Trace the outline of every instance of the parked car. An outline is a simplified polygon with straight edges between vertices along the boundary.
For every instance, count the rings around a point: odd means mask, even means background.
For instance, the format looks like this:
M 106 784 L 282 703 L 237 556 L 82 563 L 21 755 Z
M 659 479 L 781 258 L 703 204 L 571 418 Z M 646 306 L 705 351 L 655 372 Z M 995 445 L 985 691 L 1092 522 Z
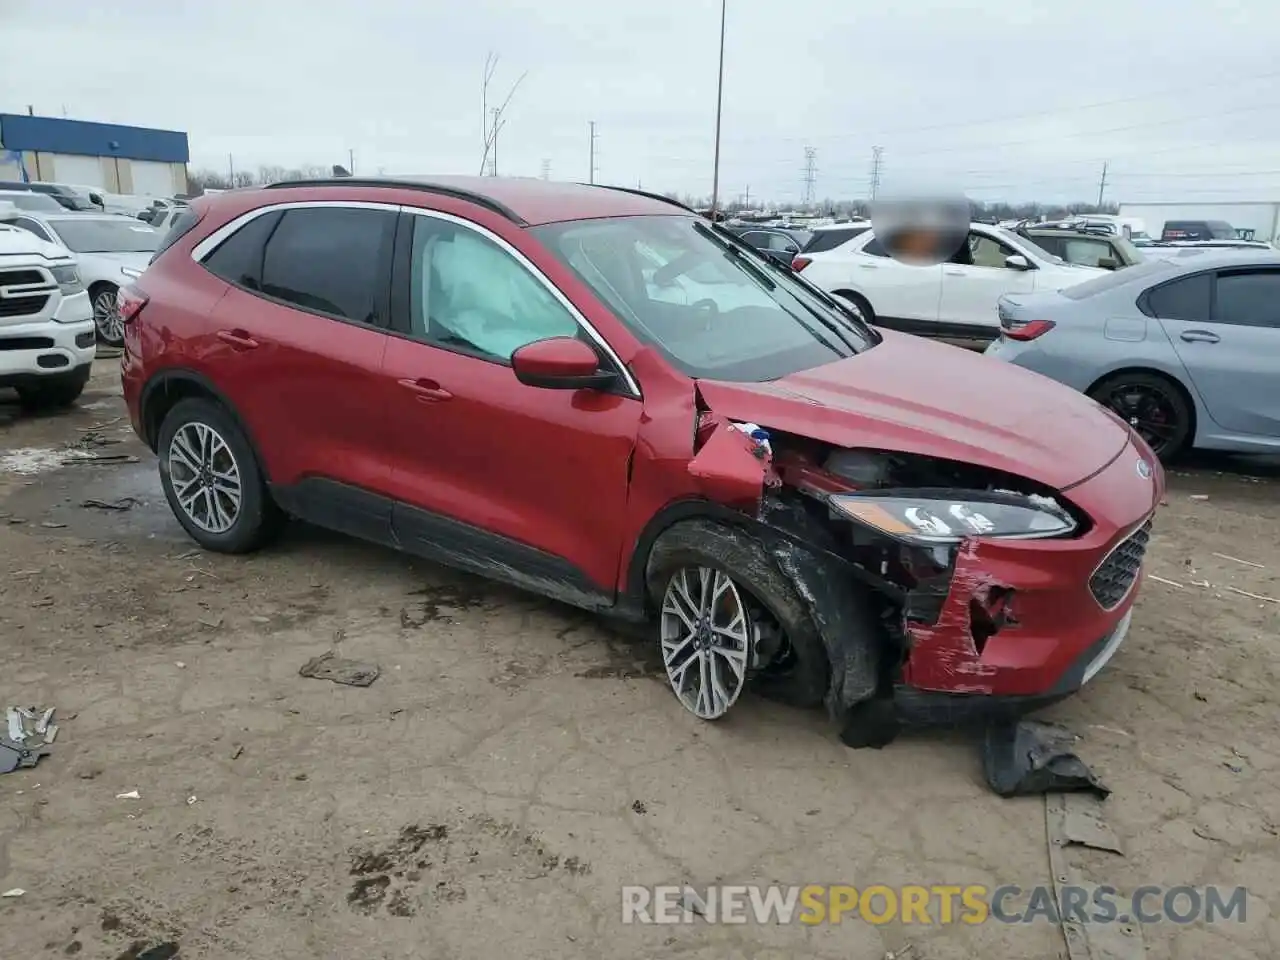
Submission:
M 1276 359 L 1280 354 L 1280 252 L 1244 249 L 1154 251 L 1145 263 L 1063 291 L 1004 297 L 1000 305 L 1002 335 L 986 354 L 1038 372 L 1091 396 L 1122 416 L 1165 461 L 1190 447 L 1240 452 L 1280 452 L 1280 377 L 1276 373 Z
M 176 210 L 185 209 L 188 204 L 188 200 L 166 199 L 152 199 L 148 208 L 138 213 L 137 218 L 158 227 L 166 218 L 166 215 Z
M 30 189 L 34 192 L 43 194 L 52 198 L 61 206 L 67 210 L 76 211 L 97 212 L 101 207 L 93 203 L 87 195 L 68 185 L 56 183 L 34 181 L 29 184 Z
M 68 406 L 76 401 L 86 384 L 95 352 L 95 340 L 89 299 L 77 273 L 76 264 L 64 248 L 42 241 L 25 231 L 0 225 L 0 388 L 15 388 L 22 403 L 32 410 Z
M 105 214 L 72 213 L 58 208 L 57 212 L 28 211 L 18 214 L 0 215 L 0 221 L 26 230 L 43 240 L 61 245 L 74 253 L 82 281 L 87 288 L 93 305 L 93 315 L 99 339 L 106 344 L 119 347 L 123 341 L 121 322 L 116 300 L 119 288 L 142 274 L 164 235 L 153 227 L 131 219 Z
M 728 228 L 745 242 L 757 250 L 767 254 L 773 254 L 784 258 L 789 263 L 798 254 L 812 236 L 811 231 L 792 228 L 766 227 L 750 225 Z
M 1072 264 L 1113 270 L 1134 265 L 1144 260 L 1140 250 L 1131 242 L 1122 236 L 1100 231 L 1066 229 L 1042 226 L 1026 228 L 1017 232 L 1050 254 Z
M 0 190 L 0 203 L 8 204 L 21 210 L 59 212 L 64 209 L 57 201 L 50 197 L 28 190 Z
M 1229 222 L 1218 220 L 1171 220 L 1164 223 L 1160 239 L 1164 241 L 1231 240 L 1238 239 L 1236 230 Z
M 999 227 L 973 223 L 966 242 L 947 263 L 929 266 L 910 265 L 890 257 L 869 229 L 829 252 L 805 251 L 793 264 L 813 283 L 845 301 L 860 317 L 881 327 L 930 336 L 989 341 L 999 334 L 997 302 L 1002 294 L 1070 286 L 1096 274 L 1099 270 L 1066 263 L 1013 232 Z
M 679 203 L 634 191 L 523 179 L 448 177 L 435 180 L 338 179 L 286 184 L 198 199 L 142 277 L 119 292 L 125 335 L 122 382 L 133 429 L 159 457 L 160 481 L 177 520 L 199 545 L 234 554 L 262 547 L 288 514 L 618 617 L 649 622 L 678 700 L 699 718 L 723 717 L 747 684 L 792 704 L 828 703 L 843 720 L 846 742 L 865 742 L 867 704 L 894 696 L 905 711 L 1015 711 L 1074 692 L 1108 660 L 1127 631 L 1153 512 L 1164 484 L 1144 442 L 1100 406 L 1050 381 L 951 347 L 868 327 L 820 291 Z M 705 272 L 705 299 L 690 304 L 654 299 L 650 288 Z

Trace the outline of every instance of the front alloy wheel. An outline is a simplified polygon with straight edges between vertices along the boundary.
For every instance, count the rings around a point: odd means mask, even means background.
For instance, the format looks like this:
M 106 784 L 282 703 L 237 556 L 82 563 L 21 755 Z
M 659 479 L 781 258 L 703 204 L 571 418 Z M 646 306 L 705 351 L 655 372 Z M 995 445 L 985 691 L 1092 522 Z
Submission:
M 123 345 L 123 322 L 118 308 L 116 287 L 104 287 L 95 294 L 93 301 L 93 316 L 99 339 L 108 345 L 117 347 Z
M 661 607 L 661 645 L 664 663 L 672 688 L 683 705 L 699 719 L 711 720 L 723 717 L 734 704 L 744 688 L 751 655 L 752 628 L 742 596 L 733 580 L 721 571 L 703 566 L 685 566 L 675 571 L 668 583 Z
M 228 442 L 212 427 L 202 422 L 187 422 L 174 434 L 168 449 L 168 466 L 175 500 L 188 519 L 202 531 L 213 534 L 225 534 L 235 525 L 240 515 L 243 501 L 241 471 Z

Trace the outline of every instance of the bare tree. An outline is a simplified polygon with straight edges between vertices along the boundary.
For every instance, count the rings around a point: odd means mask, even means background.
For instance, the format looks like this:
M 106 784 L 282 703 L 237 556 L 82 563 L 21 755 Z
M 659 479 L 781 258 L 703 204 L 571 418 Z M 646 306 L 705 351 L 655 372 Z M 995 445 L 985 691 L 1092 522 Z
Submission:
M 258 167 L 257 178 L 259 183 L 267 184 L 281 181 L 286 179 L 287 169 L 281 165 L 262 165 Z
M 499 61 L 498 55 L 491 52 L 486 58 L 482 88 L 482 128 L 484 132 L 483 152 L 480 167 L 480 175 L 484 174 L 486 166 L 495 147 L 498 135 L 505 124 L 505 113 L 515 93 L 527 75 L 527 71 L 520 76 L 511 87 L 500 105 L 490 110 L 489 105 L 489 88 Z

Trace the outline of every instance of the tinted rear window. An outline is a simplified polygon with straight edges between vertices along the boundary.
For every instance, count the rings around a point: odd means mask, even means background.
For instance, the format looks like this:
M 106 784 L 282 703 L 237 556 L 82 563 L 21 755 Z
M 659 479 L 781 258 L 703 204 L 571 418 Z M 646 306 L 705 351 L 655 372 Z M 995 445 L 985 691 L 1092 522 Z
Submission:
M 154 253 L 149 262 L 153 262 L 163 253 L 197 225 L 200 221 L 202 216 L 188 208 L 177 218 L 173 222 Z
M 1213 283 L 1211 274 L 1203 273 L 1168 282 L 1147 291 L 1142 299 L 1141 308 L 1147 315 L 1163 319 L 1206 322 L 1211 319 L 1211 310 Z
M 822 252 L 832 250 L 867 230 L 870 226 L 850 226 L 852 227 L 816 231 L 808 242 L 802 249 L 803 253 Z

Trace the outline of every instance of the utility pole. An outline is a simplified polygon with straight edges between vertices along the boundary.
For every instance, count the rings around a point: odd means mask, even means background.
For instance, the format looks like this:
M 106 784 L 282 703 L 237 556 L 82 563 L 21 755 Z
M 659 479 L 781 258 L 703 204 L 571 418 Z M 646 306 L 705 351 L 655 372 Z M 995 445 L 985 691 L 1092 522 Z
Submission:
M 596 142 L 597 138 L 596 127 L 596 121 L 589 121 L 589 131 L 590 135 L 589 146 L 589 183 L 594 184 L 597 170 L 596 163 Z
M 228 157 L 228 183 L 230 188 L 234 188 L 235 184 L 235 178 L 233 156 L 229 152 Z
M 875 199 L 880 185 L 883 166 L 883 147 L 879 146 L 874 146 L 872 152 L 872 161 L 870 175 L 870 195 L 871 199 Z
M 349 148 L 349 164 L 347 169 L 352 176 L 355 176 L 354 154 L 354 150 Z
M 814 201 L 814 192 L 816 180 L 816 150 L 812 147 L 806 147 L 804 151 L 805 161 L 803 172 L 804 194 L 803 192 L 803 206 L 810 206 Z
M 1107 181 L 1108 167 L 1108 163 L 1104 161 L 1099 187 L 1098 202 L 1099 211 L 1101 210 Z
M 546 180 L 550 180 L 551 164 L 550 159 L 543 159 L 541 163 L 541 179 Z
M 723 92 L 724 56 L 727 0 L 722 0 L 718 75 L 713 167 L 713 188 L 711 202 L 711 222 L 716 222 L 718 209 L 720 160 L 721 130 Z
M 744 194 L 744 207 L 746 210 L 750 210 L 750 188 L 748 184 Z

